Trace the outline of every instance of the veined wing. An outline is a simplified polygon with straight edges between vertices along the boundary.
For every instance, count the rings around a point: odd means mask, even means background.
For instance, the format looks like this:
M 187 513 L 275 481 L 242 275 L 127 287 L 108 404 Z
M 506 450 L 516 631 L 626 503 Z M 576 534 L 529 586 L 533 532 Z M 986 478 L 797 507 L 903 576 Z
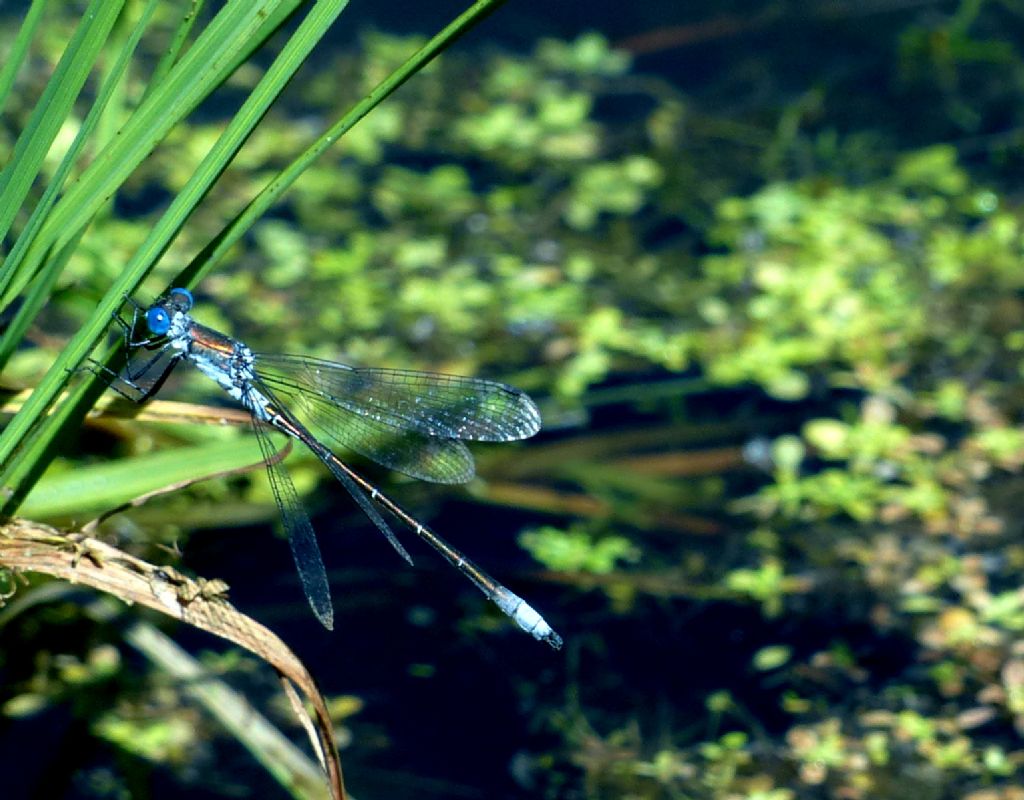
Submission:
M 439 483 L 460 483 L 470 480 L 474 473 L 472 456 L 459 439 L 503 441 L 528 437 L 540 429 L 540 412 L 525 393 L 503 384 L 478 379 L 412 371 L 352 367 L 328 361 L 299 356 L 257 354 L 255 363 L 259 376 L 277 395 L 288 398 L 291 408 L 337 444 L 410 476 Z
M 275 387 L 279 382 L 294 383 L 312 389 L 323 398 L 356 414 L 373 416 L 389 426 L 399 430 L 414 430 L 433 437 L 486 441 L 508 441 L 527 438 L 539 431 L 541 422 L 538 408 L 524 392 L 502 383 L 475 378 L 417 371 L 376 368 L 356 368 L 335 362 L 303 356 L 256 354 L 257 371 Z
M 360 414 L 336 404 L 312 388 L 300 385 L 292 379 L 275 380 L 274 373 L 259 371 L 259 383 L 286 401 L 292 413 L 309 424 L 325 441 L 360 454 L 387 467 L 416 478 L 438 483 L 463 483 L 471 480 L 475 472 L 473 457 L 463 442 L 455 439 L 440 439 L 424 435 L 415 430 L 401 430 L 368 414 Z
M 294 485 L 285 467 L 279 461 L 267 429 L 254 418 L 253 425 L 258 442 L 263 455 L 271 488 L 283 522 L 303 589 L 315 615 L 328 630 L 333 630 L 333 610 L 326 572 L 312 525 L 299 499 Z

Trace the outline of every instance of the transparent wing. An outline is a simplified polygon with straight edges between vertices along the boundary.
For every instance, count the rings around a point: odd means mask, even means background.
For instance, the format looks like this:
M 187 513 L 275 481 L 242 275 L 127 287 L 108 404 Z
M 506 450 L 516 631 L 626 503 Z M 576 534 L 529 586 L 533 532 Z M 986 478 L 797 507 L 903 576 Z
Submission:
M 277 395 L 286 398 L 291 411 L 304 420 L 326 440 L 333 442 L 336 446 L 356 452 L 378 463 L 412 477 L 437 483 L 464 483 L 472 479 L 475 473 L 473 457 L 466 446 L 460 440 L 432 438 L 415 431 L 402 431 L 372 418 L 356 415 L 311 392 L 266 380 Z
M 333 610 L 327 576 L 321 555 L 310 520 L 299 500 L 295 487 L 286 469 L 276 457 L 276 451 L 265 427 L 253 419 L 256 436 L 266 464 L 268 477 L 288 538 L 301 583 L 314 614 L 328 630 L 333 630 Z
M 535 405 L 525 393 L 500 383 L 478 379 L 414 371 L 371 368 L 354 368 L 338 363 L 301 356 L 257 354 L 256 365 L 260 378 L 277 394 L 289 400 L 291 408 L 340 446 L 353 450 L 388 467 L 417 478 L 442 483 L 460 483 L 471 479 L 474 473 L 472 455 L 459 439 L 505 441 L 532 436 L 540 427 L 540 415 Z
M 539 431 L 541 422 L 538 408 L 524 392 L 501 383 L 474 378 L 416 371 L 375 368 L 356 368 L 335 362 L 294 355 L 256 354 L 256 363 L 259 374 L 275 387 L 283 383 L 312 389 L 322 398 L 354 414 L 372 417 L 397 430 L 415 430 L 427 436 L 482 441 L 507 441 L 526 438 Z
M 255 388 L 269 400 L 275 415 L 270 424 L 282 432 L 301 442 L 322 461 L 345 488 L 360 507 L 398 553 L 408 564 L 413 565 L 412 559 L 356 480 L 356 474 L 345 465 L 324 445 L 319 442 L 299 424 L 289 409 L 283 407 L 273 391 L 258 378 L 254 382 Z M 320 561 L 320 552 L 311 530 L 309 538 L 315 551 L 316 560 Z M 379 496 L 375 488 L 366 485 L 375 495 Z M 308 517 L 305 524 L 309 526 Z M 272 465 L 268 461 L 268 468 Z

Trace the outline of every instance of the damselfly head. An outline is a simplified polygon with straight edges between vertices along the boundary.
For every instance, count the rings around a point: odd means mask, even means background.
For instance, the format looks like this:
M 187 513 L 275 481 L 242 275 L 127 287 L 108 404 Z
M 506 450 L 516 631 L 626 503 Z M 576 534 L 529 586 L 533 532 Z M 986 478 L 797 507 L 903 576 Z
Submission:
M 178 313 L 187 313 L 193 305 L 193 297 L 190 291 L 184 288 L 175 288 L 148 308 L 146 312 L 146 323 L 151 333 L 157 336 L 163 336 L 170 330 L 173 314 Z

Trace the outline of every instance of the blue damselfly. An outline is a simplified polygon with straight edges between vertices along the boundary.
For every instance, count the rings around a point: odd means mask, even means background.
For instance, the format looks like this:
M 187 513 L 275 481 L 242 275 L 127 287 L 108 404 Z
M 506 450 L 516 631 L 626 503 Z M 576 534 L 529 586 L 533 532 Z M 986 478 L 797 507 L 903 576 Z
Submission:
M 190 315 L 194 296 L 186 289 L 177 287 L 145 309 L 137 304 L 130 322 L 117 317 L 132 355 L 112 387 L 138 403 L 155 394 L 177 362 L 189 361 L 249 411 L 304 591 L 315 615 L 330 630 L 333 626 L 333 610 L 326 572 L 312 526 L 289 475 L 276 456 L 268 431 L 273 428 L 303 443 L 317 456 L 405 560 L 413 562 L 377 507 L 394 516 L 435 549 L 525 631 L 558 649 L 562 639 L 528 603 L 502 585 L 341 460 L 324 440 L 409 476 L 438 483 L 462 483 L 474 477 L 474 460 L 463 440 L 508 441 L 526 438 L 540 430 L 539 409 L 523 391 L 488 380 L 406 370 L 362 368 L 304 356 L 255 353 L 243 343 L 195 321 Z

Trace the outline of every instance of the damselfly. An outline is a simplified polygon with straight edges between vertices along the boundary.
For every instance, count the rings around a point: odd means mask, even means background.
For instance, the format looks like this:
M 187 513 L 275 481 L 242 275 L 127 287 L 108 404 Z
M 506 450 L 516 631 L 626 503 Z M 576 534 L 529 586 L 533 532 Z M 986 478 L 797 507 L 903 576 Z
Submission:
M 325 568 L 310 520 L 299 499 L 294 484 L 277 457 L 268 433 L 272 427 L 301 442 L 318 457 L 406 561 L 413 561 L 377 508 L 385 510 L 426 541 L 524 630 L 558 649 L 562 639 L 528 603 L 502 585 L 341 460 L 324 440 L 410 476 L 438 483 L 463 483 L 474 477 L 474 459 L 462 440 L 509 441 L 530 437 L 540 429 L 540 411 L 526 394 L 505 384 L 479 379 L 406 370 L 360 368 L 304 356 L 254 353 L 243 343 L 192 320 L 193 296 L 187 289 L 177 287 L 145 309 L 136 304 L 131 322 L 118 318 L 132 355 L 112 387 L 139 403 L 155 393 L 178 362 L 188 360 L 249 411 L 304 591 L 315 615 L 329 629 L 333 629 L 333 610 Z

